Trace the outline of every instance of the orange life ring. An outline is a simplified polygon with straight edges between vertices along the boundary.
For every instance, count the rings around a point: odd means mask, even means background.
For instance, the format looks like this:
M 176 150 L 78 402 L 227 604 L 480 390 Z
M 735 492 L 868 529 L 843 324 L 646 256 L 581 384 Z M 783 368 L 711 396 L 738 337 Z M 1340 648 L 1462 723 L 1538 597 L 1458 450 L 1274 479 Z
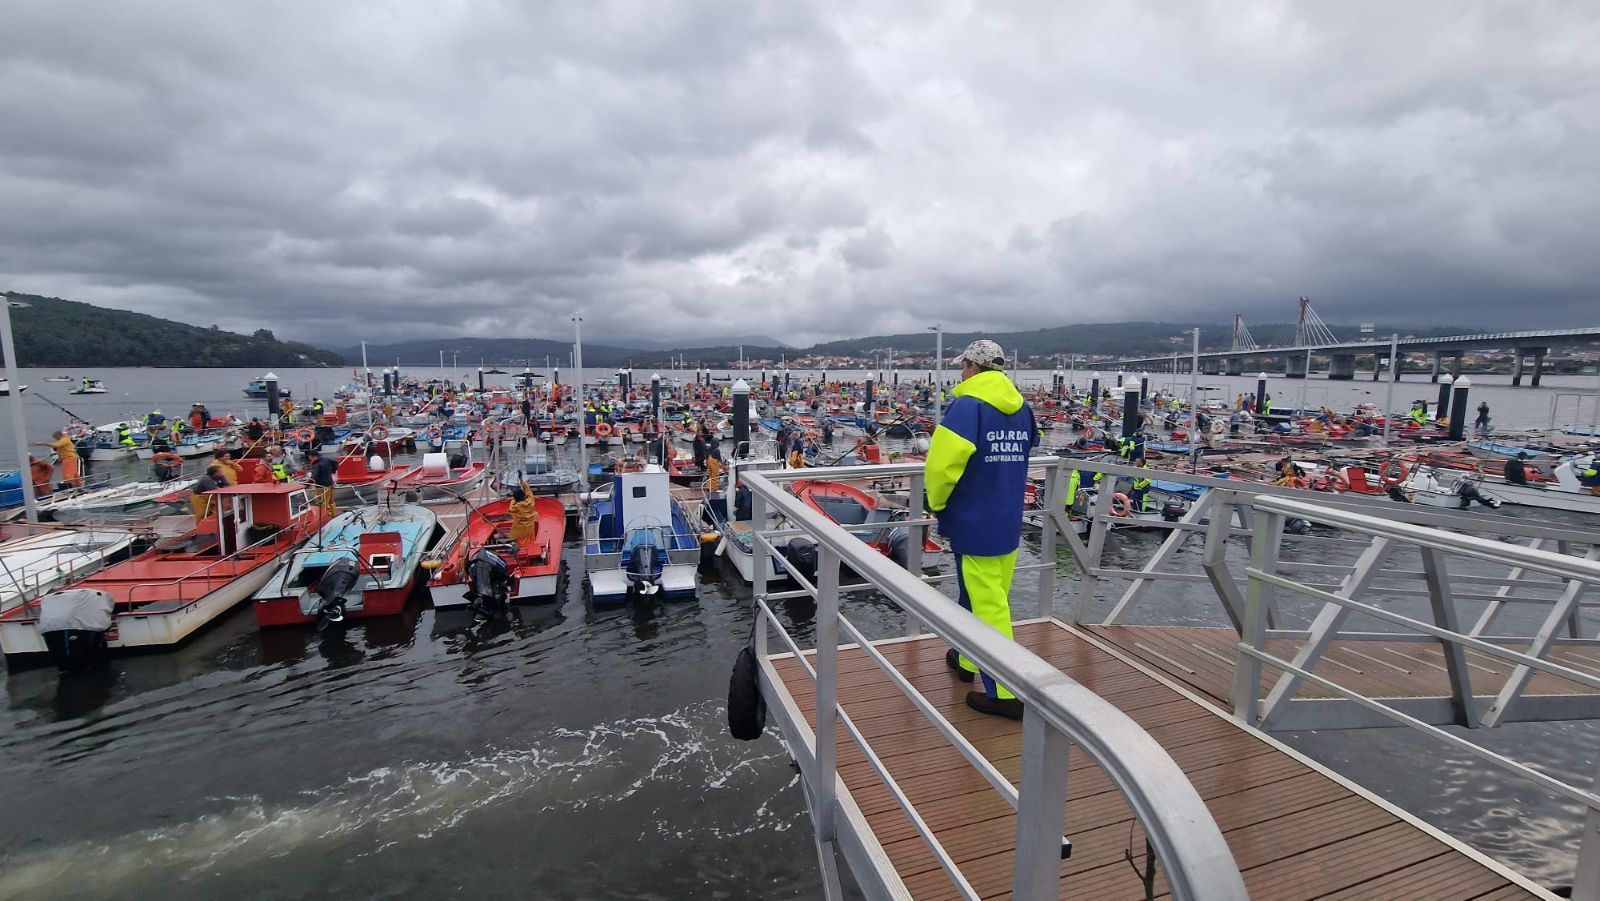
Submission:
M 1127 494 L 1118 492 L 1113 495 L 1110 511 L 1111 515 L 1119 517 L 1126 517 L 1130 515 L 1132 511 L 1131 500 Z
M 181 457 L 175 453 L 169 452 L 163 452 L 153 455 L 151 459 L 153 464 L 166 466 L 175 465 L 181 466 L 183 461 Z
M 1388 486 L 1398 485 L 1408 477 L 1409 471 L 1405 464 L 1398 460 L 1388 460 L 1380 466 L 1378 474 L 1381 481 Z M 1399 471 L 1397 475 L 1391 475 L 1395 470 Z
M 594 427 L 594 432 L 597 438 L 606 438 L 611 437 L 614 433 L 614 429 L 609 423 L 603 422 L 599 422 Z
M 375 441 L 382 441 L 388 438 L 389 434 L 389 430 L 385 426 L 380 424 L 371 427 L 368 431 L 368 436 Z
M 315 439 L 315 431 L 309 427 L 301 427 L 294 432 L 294 438 L 299 443 L 309 443 Z

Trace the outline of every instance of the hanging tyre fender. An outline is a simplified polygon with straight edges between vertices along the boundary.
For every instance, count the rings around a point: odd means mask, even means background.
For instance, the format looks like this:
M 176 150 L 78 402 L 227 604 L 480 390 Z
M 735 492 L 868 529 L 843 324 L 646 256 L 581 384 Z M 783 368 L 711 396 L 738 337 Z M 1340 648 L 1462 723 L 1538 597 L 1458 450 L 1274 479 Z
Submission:
M 736 740 L 751 741 L 761 737 L 765 724 L 767 711 L 765 701 L 760 690 L 759 665 L 753 648 L 747 645 L 739 651 L 731 676 L 728 699 L 728 724 L 730 733 Z

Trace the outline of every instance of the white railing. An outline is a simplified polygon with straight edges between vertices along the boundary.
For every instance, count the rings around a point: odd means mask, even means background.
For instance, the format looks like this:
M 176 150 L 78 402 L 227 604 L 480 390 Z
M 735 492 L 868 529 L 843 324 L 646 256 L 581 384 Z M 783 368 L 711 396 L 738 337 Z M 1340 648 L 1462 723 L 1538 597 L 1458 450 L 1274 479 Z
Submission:
M 752 491 L 752 521 L 757 524 L 754 587 L 758 607 L 757 650 L 764 657 L 771 626 L 816 682 L 815 747 L 805 764 L 819 846 L 828 860 L 843 818 L 836 794 L 836 726 L 842 725 L 884 783 L 960 893 L 970 899 L 978 896 L 837 699 L 840 632 L 856 643 L 1017 812 L 1013 896 L 1024 900 L 1059 897 L 1069 746 L 1076 743 L 1105 770 L 1132 807 L 1176 898 L 1244 898 L 1248 894 L 1226 843 L 1200 796 L 1165 750 L 1132 719 L 1025 648 L 1000 635 L 914 574 L 920 572 L 921 543 L 927 520 L 910 521 L 911 572 L 902 568 L 784 490 L 782 483 L 792 479 L 860 478 L 865 473 L 856 466 L 818 469 L 750 472 L 741 476 Z M 1024 704 L 1021 785 L 1013 787 L 840 612 L 839 566 L 846 566 L 1013 692 Z M 772 613 L 768 585 L 771 560 L 778 553 L 765 530 L 769 513 L 817 542 L 818 566 L 814 584 L 790 570 L 790 578 L 817 603 L 815 668 L 809 665 Z M 922 507 L 921 465 L 873 466 L 869 475 L 911 477 L 913 510 Z M 1054 528 L 1049 528 L 1045 569 L 1041 569 L 1041 596 L 1048 604 L 1054 571 Z M 1053 457 L 1034 461 L 1051 473 L 1048 505 L 1059 499 L 1059 464 Z
M 1387 720 L 1412 728 L 1583 807 L 1585 819 L 1572 898 L 1600 899 L 1600 798 L 1593 783 L 1585 788 L 1561 780 L 1402 711 L 1394 700 L 1376 700 L 1314 671 L 1351 613 L 1375 618 L 1439 643 L 1456 719 L 1463 726 L 1495 726 L 1537 673 L 1562 679 L 1600 693 L 1600 677 L 1544 658 L 1555 648 L 1561 630 L 1576 623 L 1575 613 L 1585 591 L 1600 584 L 1600 545 L 1592 545 L 1585 556 L 1546 551 L 1287 498 L 1254 498 L 1254 526 L 1232 696 L 1235 715 L 1255 726 L 1287 707 L 1303 683 L 1310 683 Z M 1452 575 L 1447 560 L 1461 558 L 1513 566 L 1520 573 L 1540 573 L 1564 580 L 1560 593 L 1523 651 L 1478 636 L 1460 626 Z M 1317 588 L 1277 572 L 1277 537 L 1288 516 L 1371 536 L 1373 540 L 1335 592 Z M 1361 600 L 1396 543 L 1420 549 L 1431 617 L 1427 621 Z M 1323 602 L 1308 632 L 1291 661 L 1268 652 L 1268 608 L 1279 589 Z M 1480 719 L 1467 651 L 1511 664 L 1514 668 Z M 1266 665 L 1283 673 L 1263 700 L 1258 688 Z

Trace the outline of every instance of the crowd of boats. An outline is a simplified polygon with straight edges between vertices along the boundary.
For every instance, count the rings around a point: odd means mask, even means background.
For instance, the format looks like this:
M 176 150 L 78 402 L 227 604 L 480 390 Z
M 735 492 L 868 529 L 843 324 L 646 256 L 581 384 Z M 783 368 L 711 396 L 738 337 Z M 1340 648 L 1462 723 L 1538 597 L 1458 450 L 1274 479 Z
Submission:
M 0 506 L 12 508 L 0 550 L 0 647 L 9 662 L 52 658 L 63 670 L 85 666 L 118 649 L 169 649 L 247 602 L 259 627 L 337 629 L 350 620 L 399 614 L 422 586 L 435 608 L 465 608 L 474 620 L 504 615 L 510 604 L 562 598 L 570 553 L 592 604 L 695 597 L 702 579 L 720 577 L 719 557 L 748 582 L 756 554 L 748 473 L 798 467 L 849 466 L 851 477 L 789 481 L 795 496 L 905 566 L 912 558 L 906 483 L 873 475 L 877 464 L 920 460 L 943 399 L 931 383 L 884 384 L 791 379 L 660 381 L 641 388 L 624 379 L 574 388 L 525 372 L 503 386 L 361 378 L 304 408 L 251 417 L 200 412 L 178 440 L 143 421 L 68 425 L 92 466 L 82 486 L 58 486 L 39 506 L 41 523 L 20 520 L 20 472 L 0 481 Z M 1135 529 L 1181 518 L 1206 489 L 1172 478 L 1174 471 L 1279 484 L 1287 488 L 1492 511 L 1504 503 L 1595 515 L 1594 448 L 1588 436 L 1547 434 L 1454 440 L 1438 417 L 1385 414 L 1375 409 L 1279 411 L 1242 397 L 1234 404 L 1183 404 L 1160 393 L 1080 392 L 1060 383 L 1030 388 L 1043 453 L 1127 462 L 1149 469 L 1148 478 L 1074 478 L 1062 502 L 1071 522 L 1088 531 L 1097 499 L 1110 493 L 1108 528 Z M 185 461 L 208 455 L 237 470 L 227 484 L 201 490 L 183 476 Z M 815 567 L 815 549 L 801 536 L 773 539 L 781 555 L 774 577 Z M 93 464 L 133 458 L 150 462 L 131 482 L 95 478 Z M 313 450 L 335 461 L 330 484 L 313 484 L 305 463 Z M 1029 486 L 1030 517 L 1043 518 L 1043 477 Z M 943 550 L 931 535 L 921 540 L 924 555 Z

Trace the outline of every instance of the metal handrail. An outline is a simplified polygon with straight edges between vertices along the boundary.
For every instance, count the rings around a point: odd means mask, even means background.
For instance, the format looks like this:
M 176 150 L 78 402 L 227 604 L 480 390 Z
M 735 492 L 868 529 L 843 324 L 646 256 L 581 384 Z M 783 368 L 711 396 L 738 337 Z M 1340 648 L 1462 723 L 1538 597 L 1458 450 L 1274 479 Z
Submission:
M 783 471 L 753 471 L 744 475 L 752 492 L 789 522 L 808 526 L 812 536 L 837 562 L 848 566 L 1020 698 L 1035 727 L 1024 721 L 1024 745 L 1052 749 L 1051 731 L 1082 747 L 1108 774 L 1143 825 L 1152 848 L 1164 867 L 1175 898 L 1246 898 L 1244 883 L 1223 835 L 1193 785 L 1167 752 L 1130 717 L 1038 656 L 999 633 L 781 488 Z M 823 590 L 818 612 L 819 654 L 836 654 L 822 636 L 836 637 L 837 593 Z M 852 477 L 862 471 L 854 466 L 793 471 L 789 478 Z M 833 686 L 822 684 L 835 674 L 836 667 L 819 667 L 819 706 L 832 708 Z M 910 465 L 872 467 L 875 475 L 908 474 L 922 467 Z M 824 783 L 821 797 L 830 799 L 833 771 L 819 774 Z M 1052 812 L 1036 810 L 1043 828 L 1049 824 Z M 1059 842 L 1059 828 L 1050 828 L 1049 841 Z M 1066 774 L 1038 773 L 1047 782 Z M 819 742 L 832 740 L 831 728 L 825 738 L 819 724 Z M 1019 877 L 1025 849 L 1018 847 Z M 1049 800 L 1050 805 L 1064 804 L 1064 797 Z M 1029 811 L 1024 811 L 1019 822 L 1026 823 Z
M 1496 563 L 1510 564 L 1558 575 L 1564 578 L 1600 584 L 1600 564 L 1569 555 L 1396 521 L 1386 517 L 1376 517 L 1338 508 L 1308 504 L 1285 497 L 1262 494 L 1250 502 L 1257 509 L 1429 547 Z M 1498 531 L 1502 524 L 1496 520 L 1495 526 Z
M 244 553 L 281 541 L 290 530 L 285 528 L 248 545 L 243 546 L 232 553 L 209 563 L 203 568 L 168 581 L 154 582 L 140 582 L 129 587 L 127 594 L 127 603 L 133 604 L 135 591 L 142 588 L 158 588 L 176 585 L 178 589 L 178 595 L 174 600 L 183 601 L 182 582 L 202 577 L 214 567 L 225 563 L 236 562 Z M 187 603 L 193 603 L 197 598 Z

